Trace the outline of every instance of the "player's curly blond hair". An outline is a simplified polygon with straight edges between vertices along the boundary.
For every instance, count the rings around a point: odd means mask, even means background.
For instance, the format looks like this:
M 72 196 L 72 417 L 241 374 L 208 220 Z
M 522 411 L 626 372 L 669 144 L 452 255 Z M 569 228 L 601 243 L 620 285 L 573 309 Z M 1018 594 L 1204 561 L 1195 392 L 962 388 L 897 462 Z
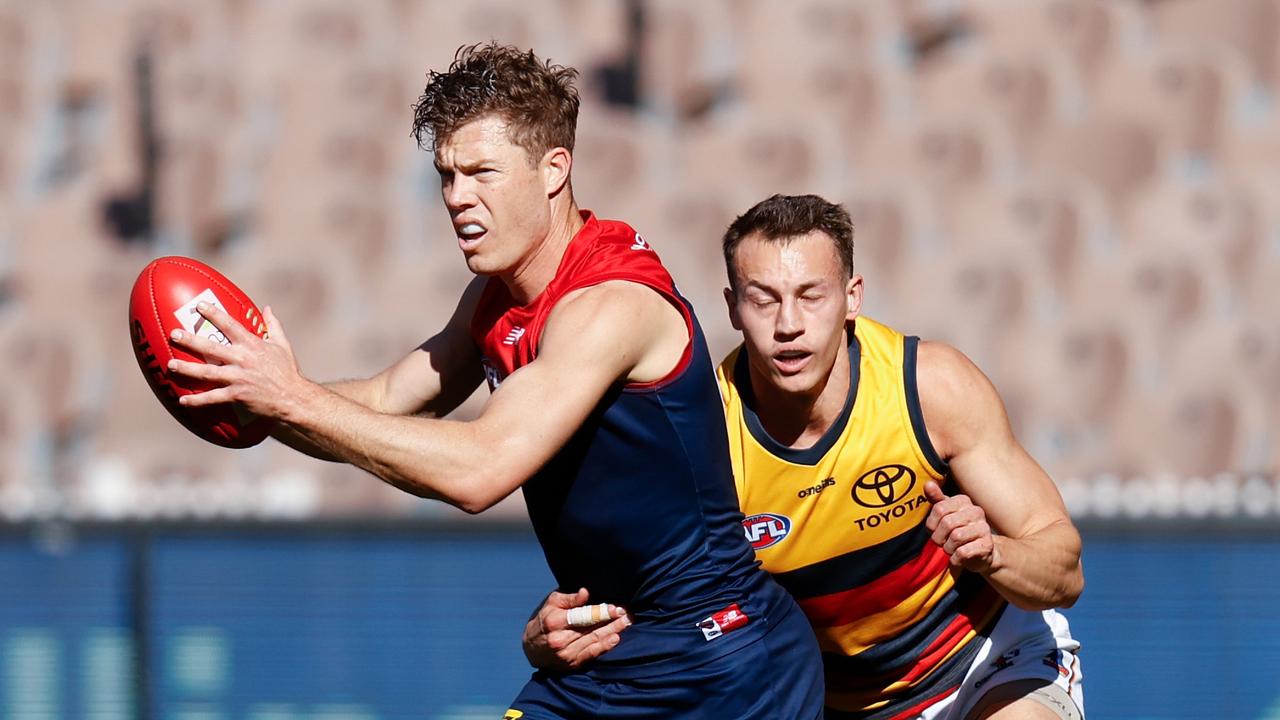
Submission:
M 427 86 L 414 107 L 413 136 L 421 148 L 432 149 L 466 123 L 495 114 L 508 122 L 510 140 L 528 151 L 531 162 L 537 162 L 550 148 L 561 147 L 573 151 L 580 98 L 573 84 L 577 70 L 539 59 L 533 52 L 491 42 L 460 47 L 446 72 L 429 72 Z

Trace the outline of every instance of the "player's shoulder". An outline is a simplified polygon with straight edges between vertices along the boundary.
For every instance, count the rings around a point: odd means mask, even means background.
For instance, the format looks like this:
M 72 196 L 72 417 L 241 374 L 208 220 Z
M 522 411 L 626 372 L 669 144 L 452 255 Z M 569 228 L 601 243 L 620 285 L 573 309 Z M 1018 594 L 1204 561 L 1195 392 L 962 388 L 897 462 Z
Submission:
M 906 335 L 895 328 L 880 322 L 860 313 L 854 320 L 849 323 L 848 329 L 856 339 L 859 361 L 882 367 L 885 373 L 897 373 L 905 359 Z
M 916 362 L 917 383 L 922 395 L 926 393 L 940 396 L 944 399 L 955 396 L 964 397 L 977 391 L 979 385 L 990 384 L 986 377 L 974 362 L 962 351 L 946 342 L 922 339 L 918 342 Z
M 635 228 L 628 223 L 620 220 L 600 218 L 596 217 L 595 221 L 597 225 L 597 237 L 606 245 L 626 246 L 637 245 L 647 246 L 647 242 Z
M 650 312 L 660 313 L 676 301 L 676 292 L 671 277 L 647 242 L 629 225 L 620 221 L 601 219 L 588 214 L 587 229 L 590 241 L 571 245 L 572 256 L 566 263 L 562 275 L 557 278 L 552 316 L 603 315 L 625 324 L 641 322 Z
M 619 372 L 615 379 L 625 377 L 627 382 L 649 383 L 664 377 L 671 367 L 666 367 L 658 374 L 654 368 L 668 353 L 672 354 L 670 365 L 676 365 L 679 350 L 688 344 L 689 338 L 680 330 L 669 303 L 651 288 L 635 282 L 611 280 L 577 290 L 567 295 L 552 309 L 539 340 L 539 357 L 555 356 L 579 366 L 585 364 L 595 371 L 606 370 Z
M 921 340 L 918 345 L 916 369 L 916 380 L 920 404 L 926 425 L 934 439 L 940 453 L 945 457 L 951 455 L 945 448 L 958 444 L 964 445 L 963 439 L 974 430 L 997 423 L 1007 423 L 1003 402 L 993 384 L 978 366 L 961 350 L 945 342 Z
M 599 219 L 592 216 L 588 226 L 592 239 L 582 247 L 581 270 L 590 272 L 603 270 L 623 273 L 646 270 L 665 273 L 659 256 L 642 234 L 629 224 L 616 220 Z
M 548 324 L 567 325 L 623 337 L 643 327 L 647 319 L 663 311 L 669 304 L 663 297 L 646 285 L 626 279 L 609 279 L 571 290 L 558 300 L 549 315 Z
M 557 301 L 553 313 L 576 307 L 578 313 L 588 308 L 610 311 L 620 311 L 640 305 L 655 303 L 666 304 L 665 300 L 646 285 L 624 278 L 607 279 L 588 285 L 569 290 Z

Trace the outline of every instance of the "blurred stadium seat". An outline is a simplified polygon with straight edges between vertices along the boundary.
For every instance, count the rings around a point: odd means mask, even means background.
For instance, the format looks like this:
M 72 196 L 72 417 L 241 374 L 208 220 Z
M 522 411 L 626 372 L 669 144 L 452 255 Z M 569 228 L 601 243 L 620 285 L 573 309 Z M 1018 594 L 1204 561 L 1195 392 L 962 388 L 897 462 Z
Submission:
M 1160 2 L 1148 4 L 1147 14 L 1149 24 L 1157 34 L 1163 37 L 1187 42 L 1203 48 L 1230 47 L 1248 63 L 1252 80 L 1263 87 L 1274 87 L 1277 77 L 1277 52 L 1280 47 L 1280 6 L 1273 0 L 1181 0 L 1177 2 Z
M 825 0 L 807 0 L 796 3 L 783 4 L 755 1 L 744 4 L 747 10 L 736 18 L 734 82 L 747 107 L 753 110 L 792 108 L 810 113 L 829 114 L 849 132 L 856 132 L 874 118 L 888 116 L 905 101 L 907 51 L 904 29 L 895 4 L 882 0 L 854 3 Z
M 1151 128 L 1141 123 L 1117 117 L 1097 116 L 1055 126 L 1046 131 L 1024 159 L 1033 176 L 1064 179 L 1073 184 L 1092 185 L 1106 202 L 1111 213 L 1119 210 L 1143 184 L 1153 181 L 1163 169 L 1161 151 L 1157 137 Z
M 1057 312 L 1093 290 L 1089 269 L 1092 255 L 1110 234 L 1109 219 L 1101 199 L 1086 186 L 1059 178 L 1049 179 L 1022 178 L 1017 180 L 986 185 L 955 206 L 949 221 L 953 242 L 961 244 L 972 238 L 998 238 L 1005 242 L 1026 246 L 1035 267 L 1037 302 Z
M 641 32 L 635 39 L 637 84 L 644 107 L 671 125 L 697 119 L 713 110 L 723 101 L 720 96 L 727 91 L 732 64 L 728 58 L 727 31 L 732 25 L 729 7 L 716 3 L 688 3 L 666 0 L 656 0 L 641 4 Z
M 1167 162 L 1193 162 L 1211 164 L 1217 157 L 1224 139 L 1237 125 L 1249 87 L 1247 68 L 1237 55 L 1226 49 L 1218 51 L 1200 46 L 1158 43 L 1137 52 L 1113 56 L 1099 75 L 1093 88 L 1090 112 L 1098 116 L 1134 122 L 1153 131 Z
M 1133 2 L 1110 2 L 1106 0 L 1029 0 L 1025 2 L 1007 2 L 1003 0 L 962 0 L 959 11 L 975 42 L 991 47 L 1038 53 L 1047 48 L 1060 49 L 1073 61 L 1088 81 L 1097 77 L 1111 58 L 1126 51 L 1141 40 L 1145 23 L 1140 4 Z
M 735 114 L 722 116 L 688 129 L 680 135 L 678 154 L 685 183 L 714 189 L 743 211 L 759 200 L 774 193 L 796 194 L 816 191 L 832 185 L 844 169 L 832 149 L 839 146 L 839 136 L 835 128 L 822 117 L 810 117 L 801 125 L 788 113 L 771 114 Z M 711 239 L 690 238 L 696 241 L 715 242 Z M 723 181 L 727 176 L 734 181 L 726 185 Z M 712 237 L 717 239 L 723 230 Z
M 1016 421 L 1052 473 L 1147 472 L 1168 464 L 1162 446 L 1197 428 L 1227 447 L 1204 456 L 1242 473 L 1280 466 L 1280 442 L 1275 437 L 1274 335 L 1262 312 L 1280 302 L 1280 196 L 1274 179 L 1280 151 L 1273 97 L 1278 78 L 1275 0 L 1184 0 L 1146 3 L 1091 0 L 805 3 L 541 0 L 531 3 L 228 1 L 186 6 L 130 2 L 0 5 L 0 312 L 10 316 L 1 349 L 34 376 L 57 372 L 60 382 L 32 381 L 7 407 L 44 406 L 41 426 L 6 435 L 6 467 L 34 467 L 41 445 L 56 437 L 142 479 L 189 472 L 195 477 L 301 472 L 278 447 L 238 461 L 199 445 L 154 405 L 123 347 L 123 298 L 137 269 L 154 255 L 187 252 L 221 266 L 282 315 L 307 370 L 324 379 L 375 371 L 424 339 L 447 317 L 464 282 L 429 157 L 409 140 L 409 111 L 428 69 L 446 64 L 459 44 L 493 38 L 531 47 L 581 70 L 583 100 L 574 187 L 586 207 L 630 221 L 654 243 L 701 314 L 715 354 L 737 344 L 724 316 L 719 238 L 728 221 L 772 192 L 814 192 L 847 201 L 855 220 L 858 268 L 867 274 L 867 313 L 916 333 L 950 340 L 974 356 L 1005 392 Z M 1171 353 L 1210 334 L 1261 394 L 1177 368 Z M 368 481 L 329 499 L 333 484 L 317 481 L 316 512 L 408 512 Z M 112 423 L 121 407 L 162 441 L 149 453 Z M 1129 440 L 1121 418 L 1168 417 Z M 148 146 L 156 150 L 153 172 L 142 161 Z
M 962 203 L 970 189 L 1013 172 L 1014 157 L 1011 139 L 1001 126 L 989 118 L 920 115 L 906 121 L 896 122 L 883 127 L 851 157 L 851 185 L 856 188 L 865 182 L 874 183 L 885 181 L 920 184 L 936 198 L 942 215 L 948 216 L 952 207 Z
M 1167 181 L 1148 187 L 1135 198 L 1120 221 L 1129 243 L 1154 248 L 1187 248 L 1196 253 L 1202 263 L 1201 271 L 1217 279 L 1224 295 L 1220 300 L 1228 307 L 1241 307 L 1256 290 L 1260 272 L 1266 265 L 1266 227 L 1249 189 L 1234 183 L 1211 181 Z
M 950 115 L 967 114 L 979 117 L 995 117 L 1012 137 L 1019 152 L 1024 153 L 1046 127 L 1067 121 L 1080 113 L 1083 93 L 1074 67 L 1058 52 L 1043 50 L 1009 50 L 972 44 L 961 46 L 952 52 L 931 57 L 914 74 L 916 99 L 919 112 L 932 115 Z
M 932 197 L 921 188 L 905 182 L 876 182 L 874 178 L 845 195 L 845 205 L 854 220 L 854 270 L 865 277 L 864 312 L 873 318 L 895 318 L 896 322 L 917 327 L 930 313 L 920 313 L 919 263 L 935 263 L 939 251 L 938 220 Z

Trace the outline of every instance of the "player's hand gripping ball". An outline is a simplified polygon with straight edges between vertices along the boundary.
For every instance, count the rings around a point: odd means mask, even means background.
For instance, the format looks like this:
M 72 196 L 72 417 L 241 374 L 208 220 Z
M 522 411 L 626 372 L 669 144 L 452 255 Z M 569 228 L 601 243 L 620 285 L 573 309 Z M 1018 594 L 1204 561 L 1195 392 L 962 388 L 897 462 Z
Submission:
M 154 393 L 171 415 L 191 432 L 212 443 L 228 448 L 246 448 L 262 442 L 270 431 L 271 421 L 253 415 L 235 404 L 192 408 L 179 405 L 179 396 L 207 391 L 217 386 L 210 383 L 168 373 L 166 369 L 170 358 L 203 363 L 203 359 L 169 343 L 171 331 L 179 329 L 225 344 L 231 341 L 196 310 L 198 302 L 206 302 L 219 307 L 261 338 L 266 336 L 266 327 L 259 309 L 247 295 L 213 268 L 190 258 L 173 256 L 155 259 L 142 270 L 131 292 L 129 315 L 133 348 L 142 372 Z

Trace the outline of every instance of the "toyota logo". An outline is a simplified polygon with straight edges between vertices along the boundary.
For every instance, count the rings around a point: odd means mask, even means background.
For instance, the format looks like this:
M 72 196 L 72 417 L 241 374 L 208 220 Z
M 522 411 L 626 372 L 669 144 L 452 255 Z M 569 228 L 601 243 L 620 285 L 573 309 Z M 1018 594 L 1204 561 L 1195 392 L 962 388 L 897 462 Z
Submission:
M 851 492 L 852 500 L 865 507 L 876 508 L 887 507 L 906 496 L 915 485 L 916 477 L 915 472 L 906 466 L 894 464 L 880 467 L 863 474 L 854 484 Z

